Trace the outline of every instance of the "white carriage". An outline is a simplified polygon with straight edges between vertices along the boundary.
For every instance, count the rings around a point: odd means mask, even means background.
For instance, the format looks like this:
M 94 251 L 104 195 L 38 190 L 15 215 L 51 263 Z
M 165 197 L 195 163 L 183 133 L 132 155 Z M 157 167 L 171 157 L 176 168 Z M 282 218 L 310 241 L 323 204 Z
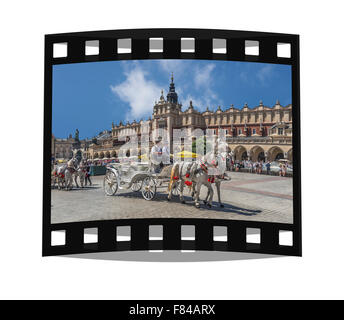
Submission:
M 140 192 L 145 200 L 153 200 L 157 192 L 157 188 L 166 188 L 170 178 L 170 172 L 171 166 L 165 167 L 163 169 L 160 173 L 153 173 L 149 163 L 135 162 L 137 163 L 116 163 L 107 166 L 103 184 L 105 193 L 106 195 L 111 196 L 115 195 L 118 189 L 124 189 L 131 190 L 134 192 Z M 174 195 L 178 194 L 179 186 L 176 186 L 173 191 Z

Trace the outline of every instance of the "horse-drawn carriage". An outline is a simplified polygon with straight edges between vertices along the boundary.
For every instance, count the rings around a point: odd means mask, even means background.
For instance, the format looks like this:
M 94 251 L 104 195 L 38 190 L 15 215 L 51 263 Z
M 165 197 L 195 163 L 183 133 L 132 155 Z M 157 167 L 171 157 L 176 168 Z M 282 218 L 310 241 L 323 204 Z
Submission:
M 172 166 L 163 167 L 160 173 L 154 173 L 149 163 L 136 163 L 116 163 L 108 165 L 107 168 L 103 183 L 105 194 L 111 196 L 115 194 L 118 189 L 131 190 L 134 192 L 141 192 L 142 196 L 145 200 L 152 200 L 155 196 L 158 188 L 167 188 L 167 184 L 170 180 L 170 175 Z M 175 186 L 173 192 L 176 196 L 178 193 L 178 186 Z

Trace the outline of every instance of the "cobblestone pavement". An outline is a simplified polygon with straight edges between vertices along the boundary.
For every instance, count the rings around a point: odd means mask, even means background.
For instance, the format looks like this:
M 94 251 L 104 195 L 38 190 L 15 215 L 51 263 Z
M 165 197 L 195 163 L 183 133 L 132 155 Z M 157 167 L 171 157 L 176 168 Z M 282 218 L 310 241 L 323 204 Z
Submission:
M 226 181 L 221 184 L 221 196 L 224 208 L 219 207 L 215 191 L 213 206 L 210 210 L 203 205 L 199 210 L 195 207 L 188 191 L 184 189 L 186 204 L 181 204 L 178 197 L 174 197 L 169 203 L 167 199 L 166 188 L 160 188 L 154 200 L 150 201 L 144 200 L 140 192 L 133 192 L 129 190 L 118 190 L 115 196 L 105 196 L 103 188 L 103 176 L 92 177 L 93 186 L 81 189 L 74 188 L 70 191 L 52 189 L 52 199 L 51 222 L 56 223 L 98 220 L 135 218 L 199 218 L 228 219 L 285 223 L 293 223 L 292 178 L 279 177 L 237 172 L 229 172 L 230 181 Z M 207 189 L 202 187 L 201 198 L 205 197 Z

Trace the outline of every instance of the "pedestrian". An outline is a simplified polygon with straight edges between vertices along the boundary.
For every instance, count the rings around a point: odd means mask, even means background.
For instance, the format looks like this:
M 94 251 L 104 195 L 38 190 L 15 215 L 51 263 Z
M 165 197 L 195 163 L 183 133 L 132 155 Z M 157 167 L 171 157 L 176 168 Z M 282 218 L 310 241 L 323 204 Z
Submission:
M 262 172 L 262 161 L 259 161 L 258 166 L 258 173 L 261 174 Z
M 282 176 L 285 177 L 286 175 L 286 165 L 284 164 L 282 164 Z
M 266 164 L 267 175 L 271 175 L 270 174 L 271 165 L 269 161 L 266 163 Z
M 88 180 L 90 187 L 92 184 L 90 177 L 91 169 L 89 163 L 87 163 L 85 169 L 85 187 L 87 184 L 87 182 Z

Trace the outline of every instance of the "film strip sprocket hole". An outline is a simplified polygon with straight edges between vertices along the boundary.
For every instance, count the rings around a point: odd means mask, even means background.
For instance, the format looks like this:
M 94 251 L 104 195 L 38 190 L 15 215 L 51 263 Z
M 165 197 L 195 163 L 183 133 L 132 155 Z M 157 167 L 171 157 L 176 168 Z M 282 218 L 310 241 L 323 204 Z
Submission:
M 301 256 L 301 210 L 300 123 L 299 39 L 298 35 L 257 32 L 198 29 L 135 29 L 131 30 L 120 30 L 85 32 L 45 35 L 45 103 L 44 148 L 43 225 L 43 256 L 97 252 L 137 250 L 161 251 L 170 250 L 192 251 L 196 250 L 249 252 Z M 125 60 L 146 60 L 149 59 L 171 59 L 236 61 L 291 65 L 293 118 L 292 134 L 293 188 L 293 224 L 237 220 L 172 218 L 126 219 L 63 223 L 51 224 L 51 173 L 52 95 L 52 69 L 54 65 L 88 62 Z
M 92 60 L 93 61 L 100 61 L 106 58 L 111 59 L 140 59 L 139 55 L 143 55 L 143 58 L 165 58 L 164 54 L 169 58 L 173 58 L 168 52 L 173 43 L 177 47 L 180 55 L 178 58 L 199 58 L 203 57 L 209 59 L 221 59 L 226 60 L 231 59 L 240 60 L 243 58 L 247 61 L 256 61 L 273 62 L 286 63 L 292 58 L 292 51 L 291 44 L 286 38 L 285 42 L 279 42 L 275 41 L 269 44 L 270 50 L 266 49 L 267 41 L 252 40 L 236 41 L 229 39 L 212 38 L 212 39 L 198 41 L 193 38 L 183 38 L 171 40 L 160 37 L 150 38 L 145 40 L 128 38 L 99 40 L 85 40 L 80 43 L 74 44 L 69 41 L 63 42 L 54 42 L 51 54 L 55 63 L 79 62 Z M 83 53 L 77 59 L 75 51 L 81 53 L 81 47 L 83 47 Z M 190 53 L 194 55 L 185 55 L 182 53 Z M 254 58 L 259 57 L 260 59 Z
M 84 253 L 114 251 L 143 250 L 155 251 L 174 250 L 189 251 L 202 250 L 231 251 L 261 253 L 268 253 L 275 254 L 277 249 L 280 254 L 294 255 L 295 249 L 294 241 L 295 237 L 295 228 L 288 225 L 284 225 L 265 223 L 250 224 L 250 228 L 236 221 L 221 221 L 194 219 L 183 219 L 183 222 L 173 219 L 143 219 L 141 220 L 89 222 L 85 223 L 59 224 L 54 225 L 50 234 L 50 242 L 46 248 L 52 255 L 63 254 Z

